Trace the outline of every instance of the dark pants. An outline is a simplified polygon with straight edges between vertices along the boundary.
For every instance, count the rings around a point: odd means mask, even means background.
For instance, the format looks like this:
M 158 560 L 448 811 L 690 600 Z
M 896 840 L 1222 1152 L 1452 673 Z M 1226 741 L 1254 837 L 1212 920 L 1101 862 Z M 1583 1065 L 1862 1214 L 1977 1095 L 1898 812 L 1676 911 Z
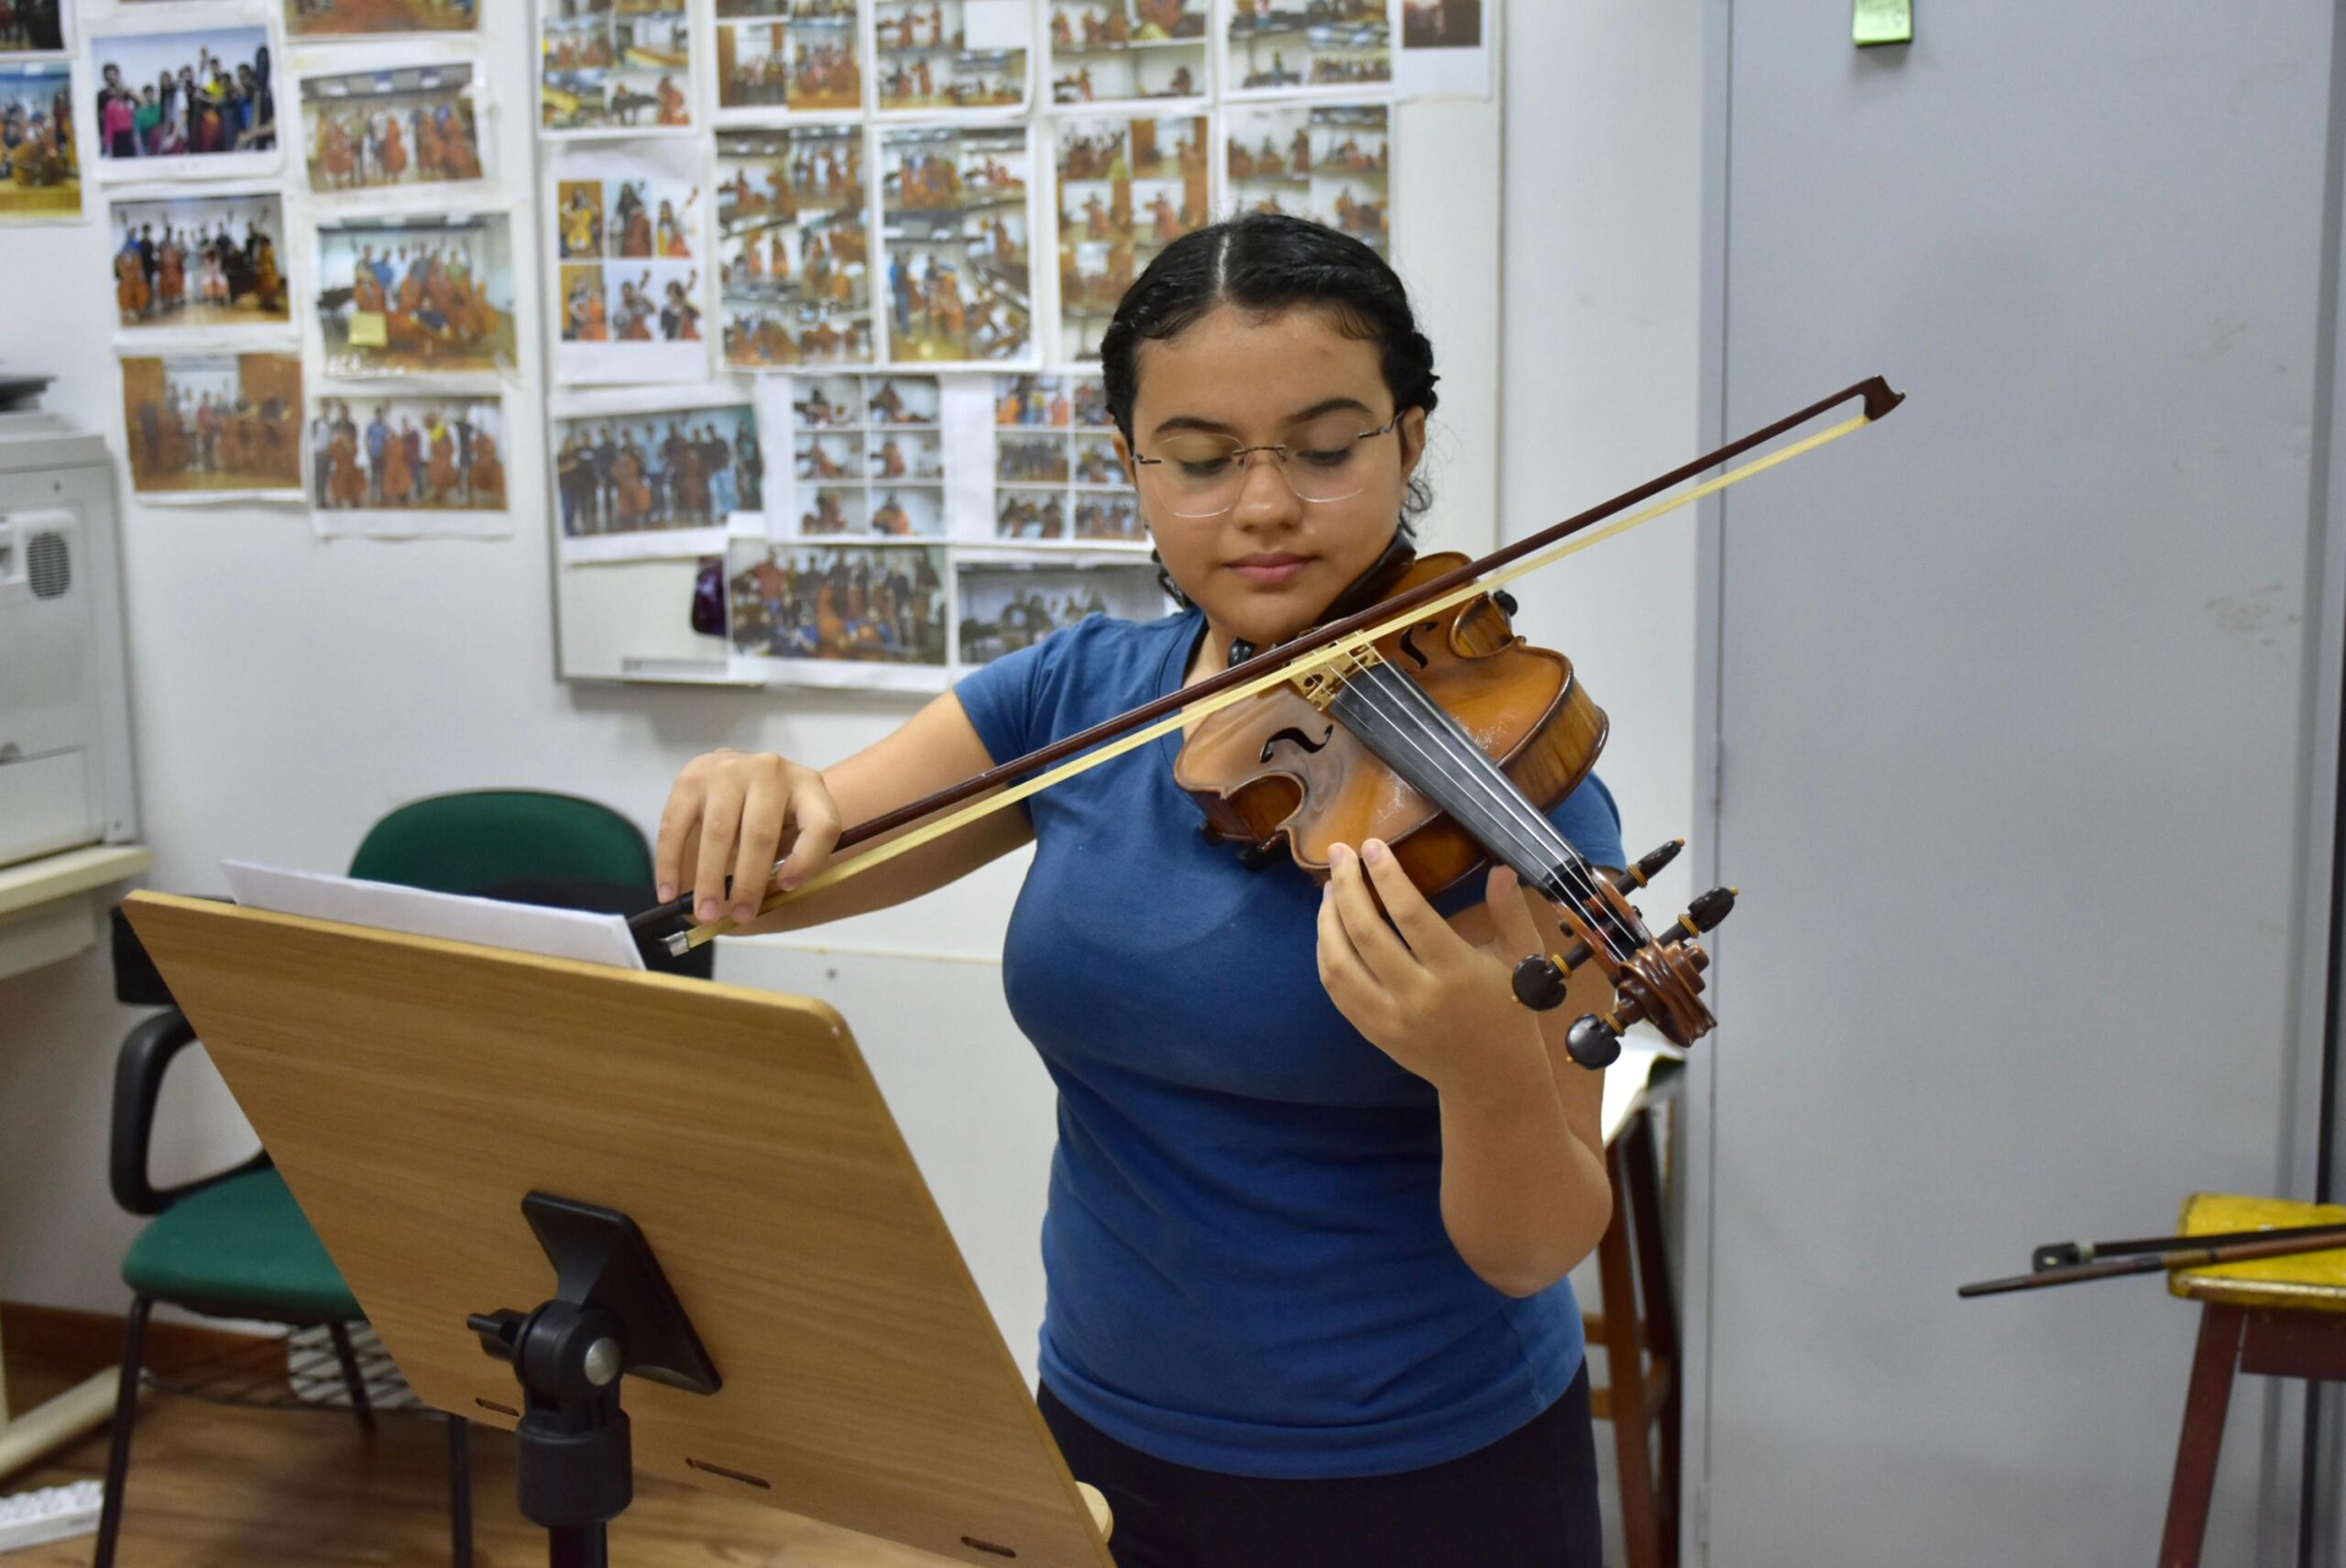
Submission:
M 1039 1406 L 1076 1478 L 1101 1489 L 1113 1510 L 1112 1552 L 1120 1568 L 1422 1568 L 1444 1563 L 1486 1568 L 1600 1568 L 1602 1541 L 1586 1365 L 1551 1409 L 1510 1434 L 1471 1454 L 1420 1470 L 1361 1478 L 1288 1480 L 1233 1476 L 1162 1461 L 1125 1446 L 1079 1419 L 1046 1385 L 1038 1394 Z

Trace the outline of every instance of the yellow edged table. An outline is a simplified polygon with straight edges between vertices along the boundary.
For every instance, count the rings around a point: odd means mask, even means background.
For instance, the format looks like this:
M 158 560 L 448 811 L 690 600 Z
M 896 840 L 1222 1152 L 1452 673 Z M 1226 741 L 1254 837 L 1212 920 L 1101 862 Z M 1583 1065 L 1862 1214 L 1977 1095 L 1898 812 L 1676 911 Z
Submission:
M 2168 1276 L 2171 1294 L 2204 1303 L 2160 1559 L 2161 1568 L 2194 1568 L 2199 1560 L 2234 1373 L 2346 1381 L 2346 1248 L 2177 1270 Z M 2178 1231 L 2187 1235 L 2346 1223 L 2346 1207 L 2233 1195 L 2196 1194 L 2185 1205 Z

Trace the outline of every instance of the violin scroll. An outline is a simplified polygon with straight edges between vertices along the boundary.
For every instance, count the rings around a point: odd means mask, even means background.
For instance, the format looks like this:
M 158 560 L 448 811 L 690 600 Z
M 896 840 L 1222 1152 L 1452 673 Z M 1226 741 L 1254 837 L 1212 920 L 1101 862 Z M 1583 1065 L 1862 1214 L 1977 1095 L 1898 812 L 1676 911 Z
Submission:
M 1683 839 L 1658 848 L 1617 877 L 1606 878 L 1577 905 L 1559 905 L 1562 932 L 1574 939 L 1569 949 L 1555 955 L 1532 954 L 1521 961 L 1513 973 L 1512 987 L 1518 1003 L 1538 1012 L 1562 1005 L 1571 973 L 1595 959 L 1617 994 L 1617 1005 L 1608 1013 L 1586 1014 L 1575 1022 L 1567 1035 L 1567 1052 L 1583 1068 L 1602 1069 L 1619 1057 L 1621 1034 L 1637 1022 L 1650 1022 L 1673 1044 L 1686 1048 L 1716 1024 L 1699 999 L 1709 958 L 1693 939 L 1716 927 L 1735 907 L 1737 890 L 1716 887 L 1698 896 L 1672 926 L 1657 938 L 1648 934 L 1637 911 L 1626 901 L 1625 887 L 1642 887 L 1683 849 Z

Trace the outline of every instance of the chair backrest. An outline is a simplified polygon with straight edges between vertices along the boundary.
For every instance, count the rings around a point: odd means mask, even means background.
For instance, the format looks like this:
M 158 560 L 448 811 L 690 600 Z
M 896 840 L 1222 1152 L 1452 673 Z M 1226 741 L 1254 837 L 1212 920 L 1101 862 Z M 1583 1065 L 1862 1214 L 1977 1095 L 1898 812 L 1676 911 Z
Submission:
M 387 815 L 369 831 L 354 856 L 349 873 L 353 877 L 448 893 L 471 894 L 523 881 L 565 878 L 650 886 L 654 873 L 651 848 L 636 824 L 606 806 L 576 796 L 529 790 L 481 790 L 437 795 L 411 803 Z

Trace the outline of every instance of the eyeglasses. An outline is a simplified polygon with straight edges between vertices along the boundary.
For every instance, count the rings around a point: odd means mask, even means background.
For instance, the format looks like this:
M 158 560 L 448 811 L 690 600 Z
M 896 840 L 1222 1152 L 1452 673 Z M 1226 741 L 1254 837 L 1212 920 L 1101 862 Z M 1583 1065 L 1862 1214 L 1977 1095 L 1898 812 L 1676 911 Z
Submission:
M 1380 428 L 1360 433 L 1343 416 L 1331 416 L 1299 433 L 1292 443 L 1245 446 L 1234 436 L 1199 431 L 1182 431 L 1164 438 L 1155 455 L 1134 455 L 1135 464 L 1154 469 L 1161 504 L 1174 516 L 1193 519 L 1220 516 L 1233 510 L 1242 496 L 1255 453 L 1269 453 L 1292 493 L 1306 502 L 1331 503 L 1357 497 L 1369 487 L 1371 464 L 1363 457 L 1363 444 L 1395 432 L 1400 414 Z

